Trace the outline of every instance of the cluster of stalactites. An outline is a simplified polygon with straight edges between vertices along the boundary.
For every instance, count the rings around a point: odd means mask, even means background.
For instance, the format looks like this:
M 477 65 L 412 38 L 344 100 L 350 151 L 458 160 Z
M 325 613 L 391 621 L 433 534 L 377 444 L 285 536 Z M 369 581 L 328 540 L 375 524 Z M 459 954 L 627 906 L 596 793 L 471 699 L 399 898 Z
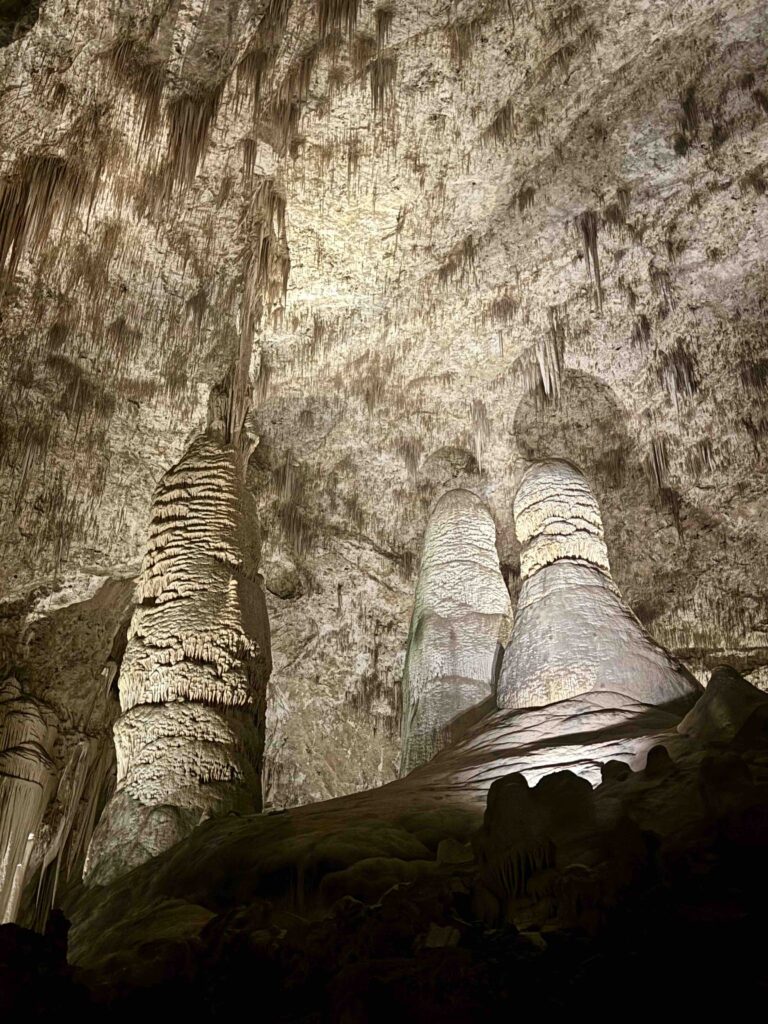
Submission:
M 55 735 L 43 708 L 23 691 L 16 679 L 10 678 L 0 684 L 0 924 L 15 920 L 32 850 L 55 783 L 55 775 L 50 751 Z
M 88 880 L 103 883 L 174 844 L 207 817 L 231 811 L 247 812 L 260 809 L 260 765 L 263 749 L 266 684 L 271 666 L 266 608 L 258 567 L 260 547 L 255 509 L 244 485 L 244 452 L 210 432 L 195 439 L 179 463 L 166 473 L 155 492 L 148 544 L 138 588 L 139 603 L 133 617 L 119 681 L 122 714 L 114 729 L 118 774 L 117 789 L 96 831 L 86 866 Z
M 521 577 L 524 581 L 544 566 L 562 559 L 578 560 L 595 567 L 610 577 L 610 568 L 599 506 L 585 478 L 574 466 L 562 459 L 536 463 L 527 471 L 520 484 L 514 502 L 515 530 L 522 547 L 520 557 Z
M 411 624 L 403 683 L 403 739 L 401 775 L 429 760 L 446 741 L 451 723 L 493 695 L 494 678 L 502 643 L 507 639 L 511 611 L 509 596 L 499 567 L 494 519 L 482 501 L 467 490 L 454 490 L 444 495 L 435 506 L 427 526 Z

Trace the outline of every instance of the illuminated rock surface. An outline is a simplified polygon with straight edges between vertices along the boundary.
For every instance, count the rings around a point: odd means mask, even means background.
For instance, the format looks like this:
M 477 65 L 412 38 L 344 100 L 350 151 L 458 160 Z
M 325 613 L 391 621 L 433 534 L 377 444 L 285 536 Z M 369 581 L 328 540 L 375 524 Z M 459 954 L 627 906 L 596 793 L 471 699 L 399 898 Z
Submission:
M 388 782 L 399 772 L 401 673 L 420 547 L 430 508 L 444 490 L 467 486 L 490 504 L 506 575 L 518 565 L 511 511 L 514 485 L 527 460 L 566 456 L 582 466 L 601 504 L 615 582 L 644 625 L 703 680 L 723 660 L 758 681 L 768 665 L 765 396 L 766 22 L 764 0 L 683 0 L 674 7 L 627 0 L 552 3 L 327 3 L 323 0 L 170 5 L 50 0 L 37 4 L 3 3 L 19 41 L 0 46 L 0 283 L 3 353 L 0 375 L 0 671 L 54 678 L 60 706 L 93 698 L 113 642 L 112 622 L 84 590 L 86 579 L 117 588 L 139 574 L 154 487 L 204 425 L 208 393 L 235 357 L 244 314 L 244 269 L 254 254 L 268 266 L 252 369 L 260 446 L 248 471 L 265 535 L 264 573 L 274 640 L 265 758 L 265 801 L 276 807 L 329 798 Z M 98 697 L 94 719 L 83 709 L 60 723 L 68 743 L 53 755 L 59 773 L 80 739 L 110 737 L 116 702 Z M 68 594 L 72 603 L 36 622 L 37 642 L 25 646 L 34 604 Z
M 517 536 L 522 546 L 520 557 L 522 582 L 510 641 L 505 651 L 498 687 L 497 705 L 510 708 L 540 706 L 594 690 L 617 691 L 647 704 L 667 704 L 699 693 L 701 684 L 647 634 L 621 597 L 611 575 L 599 506 L 582 473 L 566 462 L 557 460 L 534 464 L 524 475 L 515 498 L 514 511 Z
M 493 696 L 503 643 L 507 640 L 511 614 L 509 595 L 499 568 L 495 524 L 485 504 L 468 490 L 452 490 L 442 496 L 432 512 L 425 533 L 403 678 L 403 734 L 401 775 L 430 760 L 441 746 L 452 722 Z
M 270 669 L 269 632 L 258 567 L 260 550 L 257 518 L 242 481 L 242 456 L 213 436 L 203 435 L 193 442 L 180 462 L 165 474 L 155 494 L 147 549 L 119 681 L 122 714 L 116 723 L 117 787 L 92 840 L 86 871 L 88 881 L 101 884 L 176 843 L 207 817 L 232 811 L 245 812 L 261 809 L 260 771 L 264 737 L 266 683 Z
M 124 668 L 136 700 L 117 732 L 153 800 L 165 784 L 149 770 L 143 736 L 218 737 L 211 773 L 227 765 L 241 710 L 228 703 L 227 685 L 186 661 L 224 655 L 227 639 L 186 637 L 172 624 L 174 658 L 151 683 L 123 658 L 156 485 L 205 429 L 209 396 L 236 363 L 239 392 L 254 384 L 248 431 L 262 439 L 244 474 L 265 534 L 263 565 L 275 667 L 268 684 L 262 780 L 265 808 L 282 809 L 376 789 L 397 778 L 401 760 L 403 669 L 421 547 L 430 512 L 444 491 L 467 488 L 485 501 L 496 524 L 500 566 L 515 607 L 522 586 L 512 498 L 526 464 L 563 457 L 581 466 L 600 505 L 614 584 L 651 635 L 703 681 L 723 663 L 768 686 L 768 433 L 765 335 L 768 192 L 768 26 L 764 0 L 503 0 L 220 0 L 174 3 L 0 0 L 0 689 L 10 677 L 52 720 L 54 789 L 32 850 L 18 920 L 43 925 L 48 906 L 72 896 L 93 822 L 115 784 L 113 731 Z M 652 1018 L 677 997 L 687 1018 L 712 989 L 684 979 L 728 979 L 732 1004 L 757 974 L 764 924 L 760 815 L 706 811 L 698 838 L 682 835 L 644 863 L 655 884 L 643 896 L 657 914 L 626 925 L 626 935 L 647 936 L 654 956 L 639 960 L 610 933 L 581 960 L 573 942 L 559 987 L 522 956 L 504 994 L 484 980 L 471 952 L 481 944 L 487 965 L 508 959 L 504 936 L 463 931 L 461 897 L 443 893 L 452 913 L 412 893 L 416 871 L 372 846 L 393 865 L 355 867 L 357 892 L 402 881 L 382 915 L 415 924 L 402 940 L 346 944 L 347 915 L 380 921 L 379 911 L 346 906 L 320 936 L 301 926 L 240 940 L 230 919 L 258 913 L 230 893 L 156 912 L 136 906 L 136 964 L 183 979 L 144 1015 L 196 1019 L 218 968 L 220 989 L 284 1008 L 298 978 L 249 946 L 266 947 L 339 983 L 322 1007 L 291 1007 L 298 1019 L 434 1020 L 429 992 L 461 1023 L 500 1013 L 594 1016 L 596 998 L 620 1011 L 667 971 L 666 994 L 646 1008 Z M 532 773 L 583 762 L 590 772 L 628 737 L 548 746 L 540 710 L 531 765 L 516 725 L 499 762 Z M 675 779 L 644 780 L 659 806 L 701 808 L 701 789 L 740 803 L 745 770 L 727 762 L 674 798 Z M 545 848 L 537 840 L 507 859 L 496 843 L 511 837 L 489 822 L 486 889 L 499 902 Z M 200 968 L 196 941 L 162 949 L 161 919 L 172 933 L 176 918 L 212 923 L 203 948 L 215 971 Z M 600 902 L 579 851 L 555 879 L 574 906 Z M 730 883 L 754 889 L 736 910 L 706 905 L 709 892 Z M 285 853 L 280 869 L 297 892 L 314 884 Z M 409 974 L 413 948 L 432 965 L 427 986 Z M 128 928 L 132 890 L 125 887 L 111 923 Z M 482 786 L 498 776 L 473 733 Z M 182 785 L 183 759 L 159 762 L 170 785 Z M 342 967 L 317 960 L 317 947 L 351 954 Z M 231 850 L 226 884 L 247 886 Z M 173 822 L 159 815 L 158 845 L 168 841 Z M 750 753 L 746 771 L 758 786 L 759 761 Z M 664 834 L 649 812 L 640 831 Z M 22 950 L 9 977 L 30 969 Z M 466 848 L 468 833 L 442 837 Z M 328 881 L 328 900 L 348 882 Z M 34 1016 L 30 997 L 16 1015 Z M 243 693 L 233 668 L 231 695 Z

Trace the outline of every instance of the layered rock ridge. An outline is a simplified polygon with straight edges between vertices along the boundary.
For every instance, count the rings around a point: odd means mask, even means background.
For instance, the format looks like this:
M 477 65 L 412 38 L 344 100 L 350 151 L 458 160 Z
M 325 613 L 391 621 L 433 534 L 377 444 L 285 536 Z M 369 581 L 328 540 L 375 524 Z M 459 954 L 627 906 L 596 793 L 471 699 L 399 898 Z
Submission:
M 211 430 L 193 441 L 180 461 L 163 476 L 154 496 L 148 544 L 138 587 L 138 606 L 133 616 L 119 681 L 122 714 L 114 728 L 118 775 L 117 788 L 94 834 L 85 870 L 87 880 L 102 884 L 161 852 L 191 832 L 202 820 L 231 811 L 254 812 L 261 808 L 260 771 L 263 751 L 266 683 L 271 669 L 268 621 L 259 566 L 260 540 L 256 514 L 244 485 L 245 457 L 236 445 L 226 444 Z
M 701 693 L 700 683 L 681 664 L 651 638 L 623 600 L 611 575 L 599 506 L 582 472 L 565 460 L 549 460 L 534 464 L 523 476 L 514 501 L 515 528 L 521 545 L 521 588 L 514 625 L 501 670 L 497 698 L 500 709 L 541 706 L 595 690 L 610 690 L 651 705 L 666 704 Z
M 446 492 L 437 502 L 427 524 L 410 628 L 403 684 L 403 717 L 401 775 L 430 760 L 447 741 L 450 724 L 492 696 L 502 648 L 508 633 L 511 611 L 509 595 L 499 567 L 494 520 L 484 502 L 468 490 L 458 489 Z

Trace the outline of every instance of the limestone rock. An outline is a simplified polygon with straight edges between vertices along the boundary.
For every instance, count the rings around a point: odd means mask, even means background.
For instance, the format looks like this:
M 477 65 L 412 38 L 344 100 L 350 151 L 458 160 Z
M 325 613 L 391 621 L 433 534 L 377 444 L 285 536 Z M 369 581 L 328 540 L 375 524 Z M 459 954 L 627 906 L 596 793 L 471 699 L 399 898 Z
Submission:
M 443 495 L 434 507 L 426 530 L 413 611 L 403 681 L 403 737 L 401 775 L 429 760 L 444 742 L 444 734 L 457 719 L 493 696 L 496 673 L 509 624 L 510 600 L 499 566 L 494 519 L 483 502 L 468 490 L 452 490 Z
M 13 922 L 17 913 L 33 846 L 48 803 L 54 791 L 56 778 L 51 753 L 55 734 L 48 711 L 23 691 L 17 680 L 10 678 L 0 684 L 0 923 Z
M 148 546 L 138 590 L 139 603 L 132 620 L 119 682 L 122 713 L 114 728 L 118 775 L 117 789 L 93 837 L 85 872 L 88 881 L 101 883 L 173 845 L 207 817 L 232 811 L 260 810 L 260 770 L 264 739 L 266 685 L 271 665 L 265 601 L 258 569 L 260 549 L 257 520 L 244 492 L 242 455 L 212 435 L 203 435 L 194 440 L 182 460 L 165 474 L 156 491 Z
M 728 666 L 721 666 L 713 672 L 702 697 L 685 717 L 678 727 L 678 731 L 685 736 L 695 737 L 698 741 L 726 743 L 734 739 L 755 712 L 760 711 L 765 712 L 768 708 L 768 695 L 755 687 L 735 670 Z
M 521 544 L 521 588 L 510 642 L 505 651 L 498 687 L 498 705 L 511 708 L 544 705 L 596 689 L 623 693 L 647 704 L 663 704 L 697 695 L 701 688 L 692 675 L 648 635 L 621 597 L 611 575 L 599 506 L 580 470 L 561 459 L 536 463 L 524 474 L 515 498 L 514 510 L 517 533 Z

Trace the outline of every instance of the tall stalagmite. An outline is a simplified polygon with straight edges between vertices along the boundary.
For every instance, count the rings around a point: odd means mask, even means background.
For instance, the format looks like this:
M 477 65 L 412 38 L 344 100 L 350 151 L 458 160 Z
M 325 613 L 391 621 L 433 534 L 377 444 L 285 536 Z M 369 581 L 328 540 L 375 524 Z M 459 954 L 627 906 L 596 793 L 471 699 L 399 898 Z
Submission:
M 594 690 L 611 690 L 650 704 L 665 704 L 700 692 L 701 687 L 692 675 L 647 634 L 637 619 L 624 602 L 611 576 L 600 511 L 591 489 L 581 472 L 567 461 L 553 460 L 534 464 L 523 476 L 514 501 L 515 528 L 522 548 L 520 557 L 522 584 L 510 642 L 505 652 L 498 687 L 498 705 L 503 708 L 540 706 Z
M 55 783 L 55 774 L 50 756 L 55 733 L 45 709 L 23 691 L 15 678 L 8 678 L 0 688 L 0 924 L 15 920 L 31 852 Z
M 237 445 L 226 444 L 213 430 L 195 439 L 178 464 L 165 474 L 154 496 L 148 546 L 138 587 L 138 606 L 133 617 L 119 681 L 122 715 L 114 727 L 118 770 L 117 789 L 94 834 L 85 871 L 88 881 L 103 883 L 168 848 L 213 814 L 261 809 L 260 770 L 264 739 L 265 688 L 271 667 L 268 623 L 259 566 L 260 540 L 255 509 L 244 485 L 245 456 Z
M 433 509 L 426 531 L 410 629 L 403 683 L 403 723 L 401 775 L 430 760 L 443 744 L 446 729 L 455 719 L 492 696 L 502 643 L 506 640 L 511 612 L 509 596 L 499 567 L 494 520 L 484 503 L 471 492 L 459 489 L 445 493 Z

